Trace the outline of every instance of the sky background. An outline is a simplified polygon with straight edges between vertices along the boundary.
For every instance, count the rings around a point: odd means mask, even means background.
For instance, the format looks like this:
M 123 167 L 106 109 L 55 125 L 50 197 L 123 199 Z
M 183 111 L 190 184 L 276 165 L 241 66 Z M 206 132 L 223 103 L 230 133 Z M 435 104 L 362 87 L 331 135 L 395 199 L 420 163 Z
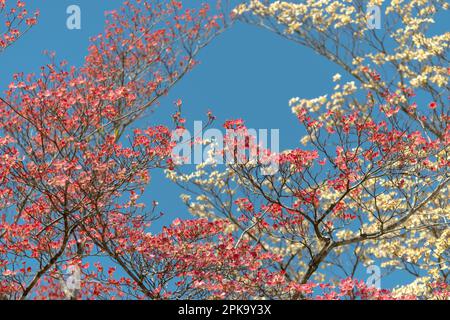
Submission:
M 213 127 L 220 127 L 224 120 L 234 118 L 243 118 L 249 128 L 262 129 L 280 129 L 280 149 L 290 149 L 296 147 L 304 133 L 288 105 L 288 101 L 293 97 L 312 98 L 331 92 L 333 87 L 331 79 L 334 74 L 342 71 L 331 63 L 309 50 L 265 30 L 241 23 L 236 23 L 232 28 L 221 35 L 202 51 L 199 57 L 201 64 L 182 80 L 161 103 L 161 107 L 151 117 L 146 117 L 136 125 L 143 127 L 167 122 L 168 116 L 175 111 L 173 102 L 179 98 L 183 99 L 183 111 L 187 119 L 187 129 L 192 128 L 194 120 L 206 120 L 206 112 L 211 109 L 218 118 Z M 56 52 L 57 58 L 67 60 L 70 65 L 81 66 L 86 55 L 90 37 L 102 32 L 105 18 L 104 12 L 119 8 L 122 0 L 35 0 L 26 2 L 30 11 L 39 7 L 41 14 L 38 25 L 0 56 L 0 90 L 5 90 L 12 78 L 12 74 L 21 71 L 26 73 L 39 71 L 39 67 L 50 60 L 42 53 L 47 50 Z M 180 190 L 160 173 L 153 171 L 152 181 L 147 191 L 148 201 L 157 200 L 168 221 L 180 217 L 188 217 L 186 208 L 179 198 Z M 66 28 L 67 7 L 73 4 L 81 6 L 81 30 L 70 30 Z M 396 278 L 387 277 L 382 280 L 382 287 L 390 287 L 394 282 L 398 284 L 410 279 L 406 276 L 399 279 L 397 274 Z M 184 2 L 188 5 L 199 1 L 191 0 Z

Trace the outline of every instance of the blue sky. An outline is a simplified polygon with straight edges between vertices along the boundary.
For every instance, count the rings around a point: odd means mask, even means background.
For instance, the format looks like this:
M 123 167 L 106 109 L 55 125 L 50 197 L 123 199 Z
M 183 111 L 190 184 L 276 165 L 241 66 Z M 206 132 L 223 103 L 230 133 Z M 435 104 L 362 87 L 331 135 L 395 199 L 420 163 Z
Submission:
M 138 126 L 142 126 L 166 123 L 169 115 L 174 111 L 173 102 L 180 97 L 183 101 L 184 114 L 188 119 L 187 128 L 191 127 L 194 120 L 204 120 L 206 112 L 211 109 L 218 119 L 214 127 L 220 127 L 224 120 L 232 118 L 241 118 L 245 120 L 248 127 L 258 129 L 280 129 L 280 149 L 296 147 L 304 133 L 288 105 L 288 101 L 293 97 L 313 98 L 331 92 L 333 85 L 331 79 L 334 74 L 342 71 L 326 60 L 309 50 L 262 29 L 244 24 L 237 23 L 203 50 L 199 57 L 201 64 L 183 79 L 162 102 L 156 113 L 139 121 Z M 0 89 L 5 90 L 15 72 L 37 72 L 41 65 L 48 63 L 48 58 L 43 54 L 44 50 L 55 51 L 59 59 L 67 59 L 71 65 L 81 66 L 87 51 L 90 37 L 102 32 L 104 21 L 104 12 L 120 7 L 122 0 L 28 0 L 28 8 L 39 8 L 41 12 L 39 23 L 0 57 Z M 149 202 L 156 199 L 160 204 L 160 208 L 170 220 L 180 216 L 187 217 L 185 207 L 179 198 L 180 190 L 157 172 L 153 172 L 153 180 L 147 192 Z M 81 7 L 82 30 L 70 30 L 66 28 L 66 8 L 73 4 Z M 392 280 L 386 279 L 383 285 L 389 286 Z

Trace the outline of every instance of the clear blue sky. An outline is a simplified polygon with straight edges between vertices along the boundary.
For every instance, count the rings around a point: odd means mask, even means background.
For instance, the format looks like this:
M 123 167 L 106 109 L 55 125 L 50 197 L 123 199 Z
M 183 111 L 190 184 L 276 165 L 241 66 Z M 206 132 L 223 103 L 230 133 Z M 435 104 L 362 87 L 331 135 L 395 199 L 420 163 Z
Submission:
M 342 72 L 331 63 L 309 50 L 256 27 L 239 23 L 210 44 L 200 55 L 201 64 L 178 84 L 166 99 L 162 101 L 161 107 L 155 114 L 140 121 L 138 125 L 151 125 L 163 122 L 167 124 L 167 117 L 174 111 L 173 102 L 180 97 L 184 103 L 184 112 L 188 119 L 188 128 L 196 120 L 204 120 L 206 112 L 210 108 L 219 119 L 214 126 L 220 126 L 225 119 L 234 118 L 243 118 L 249 127 L 259 129 L 280 129 L 280 139 L 281 149 L 296 147 L 304 133 L 288 106 L 288 100 L 295 96 L 310 98 L 329 93 L 332 89 L 331 77 L 337 72 Z M 13 73 L 20 71 L 27 72 L 37 72 L 40 66 L 48 62 L 48 58 L 42 54 L 44 50 L 55 51 L 59 59 L 67 59 L 69 63 L 77 66 L 81 65 L 86 54 L 90 37 L 103 31 L 104 12 L 120 7 L 122 0 L 34 0 L 27 2 L 29 8 L 40 8 L 41 14 L 38 25 L 0 56 L 0 90 L 6 89 Z M 171 220 L 178 216 L 187 217 L 186 209 L 179 198 L 180 190 L 164 178 L 161 173 L 153 172 L 153 179 L 148 191 L 149 201 L 158 200 L 162 210 Z M 73 4 L 80 5 L 82 14 L 82 30 L 67 30 L 66 25 L 66 8 Z M 392 279 L 383 279 L 383 286 L 389 286 Z M 199 1 L 190 0 L 185 3 L 194 3 Z

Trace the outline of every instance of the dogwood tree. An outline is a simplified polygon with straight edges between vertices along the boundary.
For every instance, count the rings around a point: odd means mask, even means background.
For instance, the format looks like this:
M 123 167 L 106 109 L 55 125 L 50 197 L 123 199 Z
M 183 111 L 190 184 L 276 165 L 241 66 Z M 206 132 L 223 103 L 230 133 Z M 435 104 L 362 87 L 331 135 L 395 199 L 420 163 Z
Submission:
M 448 77 L 450 73 L 448 66 L 449 32 L 439 32 L 448 3 L 444 1 L 370 1 L 366 4 L 362 1 L 306 1 L 296 2 L 252 0 L 237 7 L 234 11 L 237 19 L 268 29 L 287 39 L 309 48 L 337 64 L 348 81 L 343 81 L 339 73 L 333 77 L 335 87 L 332 93 L 312 99 L 294 98 L 288 103 L 306 133 L 299 146 L 278 154 L 279 169 L 271 174 L 262 174 L 260 162 L 242 160 L 229 163 L 225 170 L 215 161 L 217 154 L 206 164 L 199 165 L 196 172 L 168 171 L 167 176 L 188 191 L 182 197 L 193 214 L 203 218 L 228 220 L 233 227 L 236 238 L 249 241 L 280 257 L 274 267 L 283 274 L 291 289 L 274 294 L 277 298 L 305 298 L 305 288 L 323 289 L 347 281 L 352 284 L 368 268 L 376 267 L 384 271 L 381 276 L 393 273 L 395 278 L 407 274 L 414 277 L 413 282 L 395 288 L 390 297 L 438 299 L 448 299 L 449 277 L 449 159 L 450 118 Z M 264 154 L 271 153 L 250 138 L 241 119 L 225 123 L 240 130 L 243 152 Z M 382 13 L 382 29 L 376 30 L 367 21 L 371 17 L 365 8 L 378 5 Z M 224 153 L 239 153 L 235 141 L 215 150 L 220 156 Z M 338 298 L 344 290 L 324 293 L 327 298 Z
M 31 14 L 27 11 L 25 3 L 21 1 L 13 2 L 12 1 L 0 0 L 0 15 L 1 19 L 0 32 L 0 53 L 16 41 L 36 23 L 39 12 L 37 11 Z
M 173 292 L 167 291 L 175 277 L 197 281 L 214 271 L 209 267 L 218 259 L 201 253 L 228 250 L 214 274 L 220 276 L 219 270 L 236 265 L 236 271 L 252 269 L 252 277 L 258 277 L 259 261 L 253 255 L 266 259 L 256 248 L 244 253 L 252 259 L 246 259 L 240 254 L 246 247 L 227 250 L 227 243 L 232 240 L 225 237 L 204 243 L 208 239 L 216 238 L 226 224 L 206 221 L 176 223 L 159 235 L 152 235 L 149 230 L 155 208 L 145 208 L 137 200 L 150 179 L 149 169 L 167 166 L 172 145 L 169 128 L 157 126 L 127 132 L 128 126 L 143 113 L 153 107 L 170 88 L 195 66 L 197 52 L 223 29 L 223 17 L 211 13 L 208 4 L 195 9 L 184 8 L 179 1 L 137 1 L 136 3 L 126 2 L 123 8 L 110 14 L 104 33 L 93 39 L 84 66 L 77 68 L 54 62 L 42 68 L 39 74 L 16 74 L 0 104 L 1 123 L 0 156 L 1 213 L 0 234 L 0 295 L 12 299 L 51 298 L 144 297 L 149 298 L 178 297 L 200 294 L 206 290 L 192 288 L 185 279 Z M 9 32 L 17 37 L 20 32 L 12 28 L 13 23 L 24 19 L 24 13 L 12 10 L 2 1 Z M 15 39 L 7 33 L 7 46 Z M 120 269 L 120 275 L 114 276 L 115 269 Z M 67 279 L 62 276 L 68 272 L 72 276 Z M 190 265 L 196 260 L 200 265 Z M 206 258 L 200 261 L 199 254 Z

